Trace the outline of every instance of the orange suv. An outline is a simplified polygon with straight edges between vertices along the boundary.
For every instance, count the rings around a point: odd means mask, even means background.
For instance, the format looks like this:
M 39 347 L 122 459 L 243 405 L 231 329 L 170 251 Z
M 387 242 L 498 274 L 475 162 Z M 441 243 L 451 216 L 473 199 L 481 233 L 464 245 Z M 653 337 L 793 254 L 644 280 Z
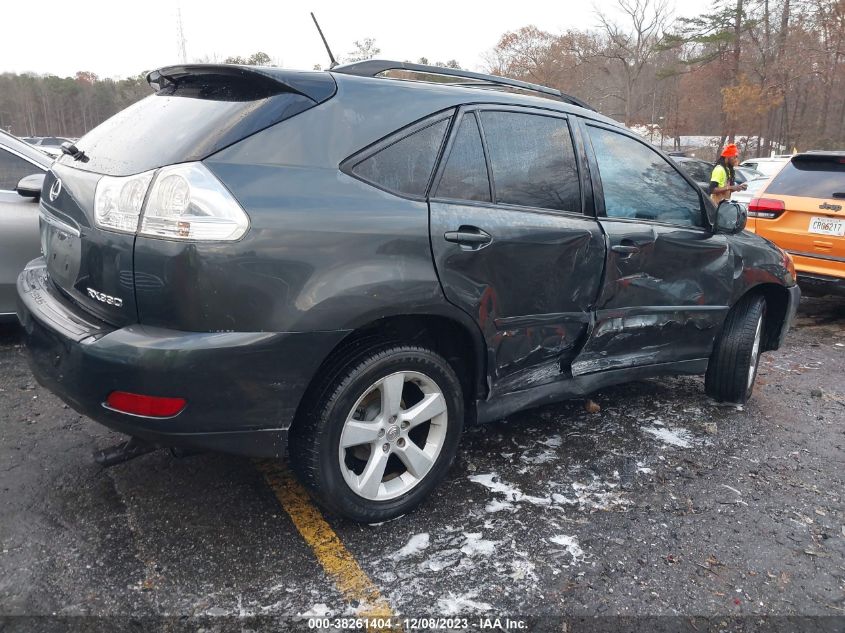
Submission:
M 770 240 L 791 254 L 794 260 L 799 282 L 803 287 L 827 293 L 845 294 L 845 151 L 819 151 L 794 155 L 773 178 L 763 192 L 749 202 L 748 209 L 748 229 Z

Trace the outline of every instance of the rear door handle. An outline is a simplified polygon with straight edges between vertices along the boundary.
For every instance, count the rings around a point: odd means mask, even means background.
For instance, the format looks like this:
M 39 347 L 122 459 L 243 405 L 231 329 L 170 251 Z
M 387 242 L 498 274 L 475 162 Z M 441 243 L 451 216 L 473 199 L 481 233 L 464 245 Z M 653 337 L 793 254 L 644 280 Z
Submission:
M 619 245 L 613 245 L 611 248 L 612 251 L 623 254 L 627 255 L 631 255 L 640 252 L 640 247 L 633 245 L 627 245 L 621 244 Z
M 458 244 L 465 248 L 472 249 L 478 249 L 484 247 L 492 241 L 492 236 L 476 226 L 462 226 L 456 231 L 450 231 L 443 234 L 446 241 Z

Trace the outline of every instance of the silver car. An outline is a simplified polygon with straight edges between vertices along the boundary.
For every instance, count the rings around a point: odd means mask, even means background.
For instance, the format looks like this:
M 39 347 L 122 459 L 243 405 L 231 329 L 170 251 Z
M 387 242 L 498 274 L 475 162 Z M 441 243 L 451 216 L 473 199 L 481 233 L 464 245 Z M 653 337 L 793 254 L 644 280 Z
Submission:
M 49 169 L 52 159 L 12 135 L 0 131 L 0 322 L 14 321 L 16 310 L 16 279 L 26 263 L 38 256 L 40 251 L 38 199 L 45 172 Z

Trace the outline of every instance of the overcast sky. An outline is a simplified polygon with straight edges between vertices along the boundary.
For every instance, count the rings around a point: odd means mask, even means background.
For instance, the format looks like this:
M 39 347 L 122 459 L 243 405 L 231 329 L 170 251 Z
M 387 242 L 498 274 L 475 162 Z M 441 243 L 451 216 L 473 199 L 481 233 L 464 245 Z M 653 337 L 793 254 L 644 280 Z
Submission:
M 276 62 L 289 68 L 310 69 L 316 64 L 328 65 L 327 56 L 308 12 L 314 11 L 337 58 L 353 50 L 353 41 L 374 37 L 382 58 L 405 60 L 426 56 L 431 62 L 457 59 L 466 69 L 481 69 L 484 53 L 493 47 L 502 33 L 530 24 L 552 32 L 596 27 L 595 7 L 614 15 L 616 0 L 564 0 L 541 2 L 531 0 L 445 1 L 285 0 L 213 1 L 185 0 L 169 1 L 156 0 L 124 1 L 4 0 L 3 5 L 3 34 L 0 38 L 0 72 L 31 72 L 70 76 L 80 70 L 91 71 L 102 77 L 123 77 L 181 61 L 177 28 L 177 7 L 181 13 L 188 62 L 203 58 L 220 61 L 233 55 L 245 56 L 263 50 Z M 676 13 L 689 13 L 701 7 L 690 0 L 676 0 Z

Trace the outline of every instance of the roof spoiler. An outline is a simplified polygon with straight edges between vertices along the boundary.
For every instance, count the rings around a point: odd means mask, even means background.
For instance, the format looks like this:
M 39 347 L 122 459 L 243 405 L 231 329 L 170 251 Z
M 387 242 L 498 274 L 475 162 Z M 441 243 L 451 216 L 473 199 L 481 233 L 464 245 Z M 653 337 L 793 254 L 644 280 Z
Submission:
M 402 70 L 416 73 L 431 74 L 467 79 L 472 80 L 471 84 L 457 84 L 466 87 L 507 87 L 540 94 L 593 111 L 596 110 L 583 101 L 553 88 L 541 85 L 494 75 L 479 73 L 458 69 L 388 60 L 380 60 L 371 59 L 335 67 L 332 71 L 337 73 L 370 77 L 375 77 L 382 73 L 392 70 Z
M 157 92 L 169 87 L 177 88 L 181 85 L 202 83 L 211 86 L 247 86 L 258 93 L 257 99 L 265 92 L 267 96 L 284 92 L 294 92 L 309 98 L 318 104 L 333 96 L 337 88 L 334 80 L 329 73 L 321 72 L 295 71 L 266 66 L 248 66 L 228 64 L 189 64 L 164 67 L 150 72 L 146 76 L 147 83 Z

